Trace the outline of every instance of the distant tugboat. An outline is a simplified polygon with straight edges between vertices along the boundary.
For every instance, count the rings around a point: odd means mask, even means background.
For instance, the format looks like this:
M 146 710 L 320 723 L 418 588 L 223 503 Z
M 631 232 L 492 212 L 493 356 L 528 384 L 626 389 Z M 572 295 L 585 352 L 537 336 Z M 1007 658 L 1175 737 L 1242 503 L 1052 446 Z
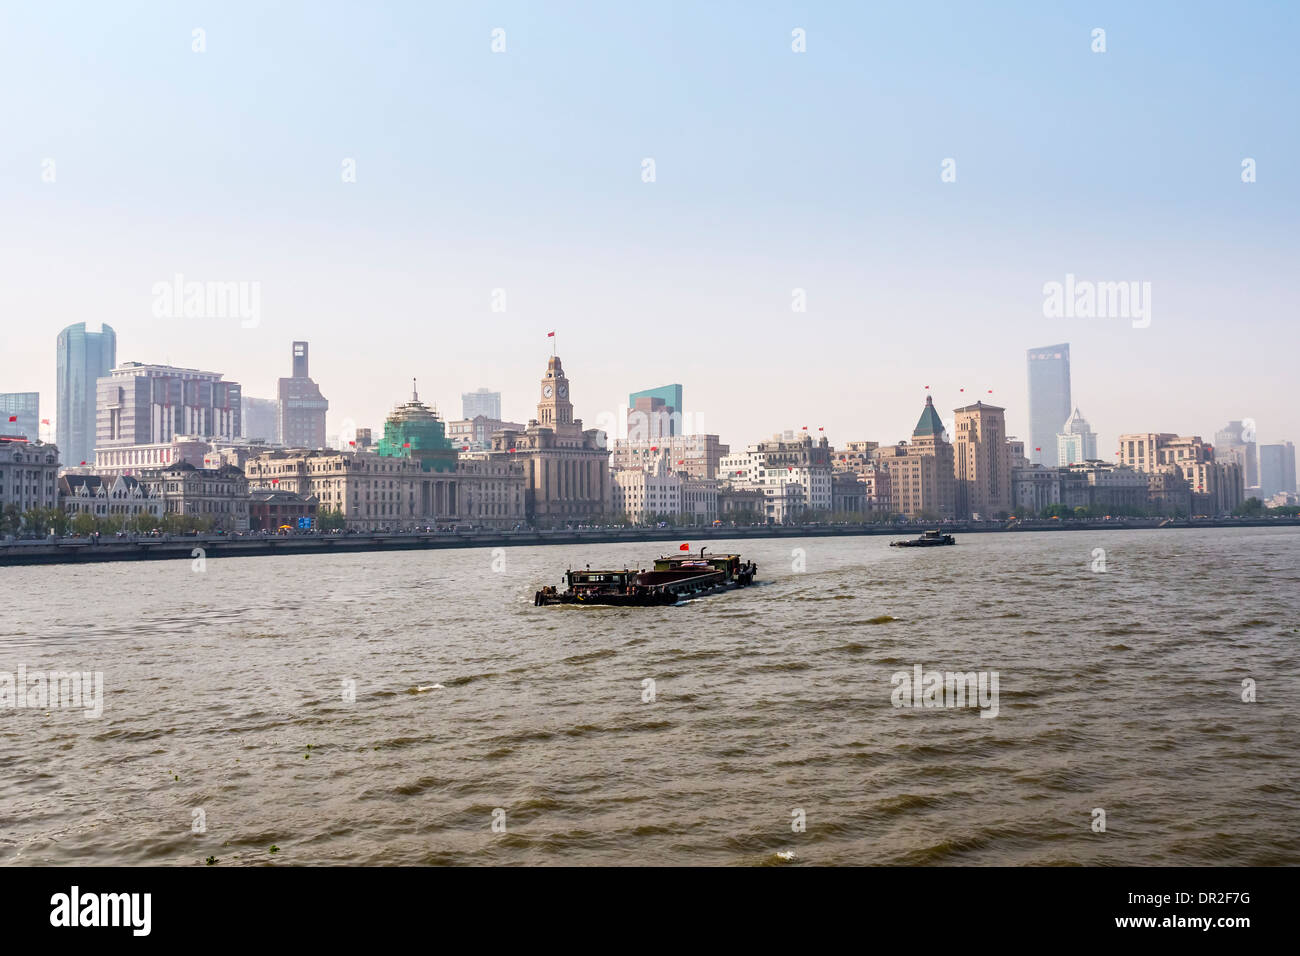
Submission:
M 929 547 L 949 545 L 955 545 L 955 538 L 950 534 L 942 534 L 937 530 L 931 530 L 925 532 L 922 536 L 914 539 L 890 542 L 890 547 Z
M 673 605 L 683 598 L 716 593 L 747 586 L 753 582 L 757 567 L 753 562 L 743 564 L 739 554 L 719 554 L 706 557 L 702 547 L 698 555 L 687 554 L 663 556 L 656 560 L 652 570 L 567 570 L 565 576 L 567 587 L 564 591 L 548 586 L 535 593 L 534 606 L 558 604 L 633 606 Z

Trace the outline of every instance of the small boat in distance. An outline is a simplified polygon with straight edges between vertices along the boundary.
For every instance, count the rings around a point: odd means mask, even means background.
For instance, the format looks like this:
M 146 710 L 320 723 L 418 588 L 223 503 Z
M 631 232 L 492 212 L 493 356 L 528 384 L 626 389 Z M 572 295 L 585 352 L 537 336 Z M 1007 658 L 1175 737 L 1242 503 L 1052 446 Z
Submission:
M 702 547 L 698 554 L 667 555 L 655 560 L 652 570 L 594 570 L 589 567 L 583 570 L 567 570 L 565 574 L 566 589 L 561 591 L 551 585 L 535 592 L 534 606 L 560 604 L 631 606 L 673 605 L 682 599 L 745 587 L 752 583 L 757 569 L 753 562 L 743 563 L 739 554 L 718 554 L 706 556 Z
M 928 530 L 920 537 L 914 539 L 890 542 L 890 547 L 931 547 L 955 544 L 955 538 L 950 534 L 943 534 L 938 530 Z

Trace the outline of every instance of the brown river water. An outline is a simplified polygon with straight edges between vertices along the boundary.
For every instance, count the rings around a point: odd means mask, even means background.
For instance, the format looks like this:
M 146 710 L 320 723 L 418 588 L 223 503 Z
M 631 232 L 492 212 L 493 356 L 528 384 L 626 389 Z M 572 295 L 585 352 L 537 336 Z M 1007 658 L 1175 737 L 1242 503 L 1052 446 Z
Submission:
M 532 594 L 572 564 L 647 566 L 663 545 L 620 544 L 349 555 L 239 558 L 0 569 L 7 601 L 0 670 L 102 672 L 101 717 L 82 707 L 0 705 L 0 862 L 7 864 L 395 864 L 843 865 L 848 864 L 1300 865 L 1300 528 L 964 534 L 955 548 L 890 550 L 885 537 L 747 541 L 735 547 L 758 563 L 761 585 L 668 608 L 534 608 Z M 915 669 L 998 674 L 996 706 L 896 707 L 896 679 Z

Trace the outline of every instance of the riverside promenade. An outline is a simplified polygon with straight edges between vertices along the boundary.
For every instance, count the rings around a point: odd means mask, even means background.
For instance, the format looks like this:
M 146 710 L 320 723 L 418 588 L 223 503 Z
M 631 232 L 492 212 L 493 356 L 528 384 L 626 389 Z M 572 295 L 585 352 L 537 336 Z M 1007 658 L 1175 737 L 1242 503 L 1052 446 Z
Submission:
M 1041 520 L 1013 520 L 1006 522 L 977 522 L 783 525 L 726 527 L 531 529 L 514 531 L 398 532 L 340 534 L 232 535 L 207 534 L 89 538 L 0 539 L 0 566 L 151 560 L 190 559 L 201 548 L 204 558 L 469 548 L 523 547 L 624 542 L 666 542 L 887 535 L 901 538 L 914 536 L 933 526 L 952 534 L 1143 529 L 1300 527 L 1300 516 L 1257 518 L 1180 519 L 1150 518 Z

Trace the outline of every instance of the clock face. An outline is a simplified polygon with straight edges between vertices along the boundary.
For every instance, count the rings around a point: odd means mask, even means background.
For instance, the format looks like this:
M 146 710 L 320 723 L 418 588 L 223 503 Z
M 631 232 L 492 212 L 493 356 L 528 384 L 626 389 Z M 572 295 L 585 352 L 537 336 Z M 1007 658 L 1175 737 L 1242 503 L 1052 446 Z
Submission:
M 558 387 L 558 395 L 562 398 L 566 397 L 568 392 L 567 385 L 561 383 Z
M 549 398 L 553 394 L 553 389 L 551 385 L 546 385 L 543 390 L 544 397 Z

